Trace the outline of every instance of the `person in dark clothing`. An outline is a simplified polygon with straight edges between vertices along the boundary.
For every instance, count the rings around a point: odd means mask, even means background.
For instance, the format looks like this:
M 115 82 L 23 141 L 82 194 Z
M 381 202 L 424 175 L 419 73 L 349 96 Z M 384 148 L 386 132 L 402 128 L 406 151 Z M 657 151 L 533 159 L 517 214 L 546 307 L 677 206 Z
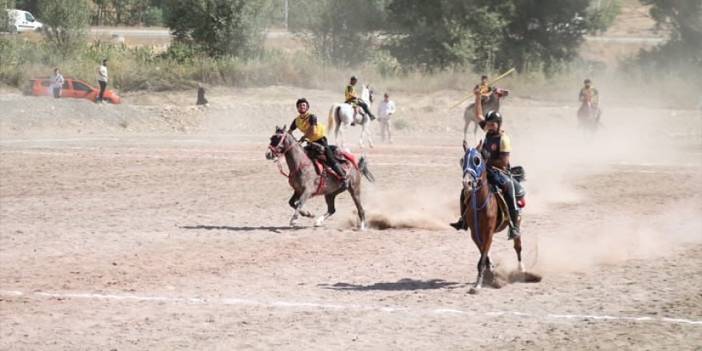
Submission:
M 205 89 L 201 83 L 198 83 L 197 96 L 197 100 L 196 105 L 206 105 L 208 104 L 208 100 L 205 97 Z

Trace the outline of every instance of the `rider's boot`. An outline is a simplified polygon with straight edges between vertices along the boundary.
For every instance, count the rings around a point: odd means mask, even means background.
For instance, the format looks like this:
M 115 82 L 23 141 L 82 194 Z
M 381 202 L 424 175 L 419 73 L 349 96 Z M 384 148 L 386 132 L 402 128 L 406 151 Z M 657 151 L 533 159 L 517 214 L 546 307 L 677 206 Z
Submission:
M 519 209 L 517 205 L 514 186 L 511 181 L 507 181 L 502 188 L 505 199 L 507 203 L 509 209 L 510 221 L 510 226 L 508 234 L 508 240 L 512 240 L 519 237 L 521 235 L 520 230 L 520 225 L 521 219 Z
M 468 229 L 467 224 L 464 217 L 465 211 L 464 198 L 464 194 L 465 193 L 461 192 L 460 201 L 460 211 L 461 215 L 457 222 L 451 223 L 450 224 L 451 226 L 457 230 L 466 230 Z

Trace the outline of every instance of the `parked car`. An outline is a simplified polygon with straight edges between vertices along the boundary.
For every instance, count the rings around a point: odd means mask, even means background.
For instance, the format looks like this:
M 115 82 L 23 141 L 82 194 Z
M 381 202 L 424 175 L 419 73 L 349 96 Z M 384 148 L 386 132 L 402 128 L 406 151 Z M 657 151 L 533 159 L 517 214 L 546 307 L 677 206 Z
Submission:
M 9 30 L 16 33 L 19 32 L 34 31 L 39 30 L 43 28 L 43 24 L 35 19 L 35 18 L 30 12 L 21 10 L 11 9 L 6 9 L 7 13 L 9 22 Z
M 86 99 L 95 102 L 100 90 L 81 80 L 69 78 L 65 78 L 61 98 L 75 98 Z M 51 78 L 39 78 L 30 80 L 31 95 L 38 96 L 53 96 L 51 88 L 52 82 Z M 114 104 L 118 104 L 121 103 L 121 99 L 113 90 L 106 90 L 104 94 L 104 99 Z

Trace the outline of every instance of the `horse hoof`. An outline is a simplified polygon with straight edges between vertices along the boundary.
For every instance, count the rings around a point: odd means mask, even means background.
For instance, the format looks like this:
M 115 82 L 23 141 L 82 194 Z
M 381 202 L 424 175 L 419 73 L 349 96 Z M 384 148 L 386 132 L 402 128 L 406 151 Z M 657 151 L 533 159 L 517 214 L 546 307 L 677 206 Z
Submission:
M 477 289 L 473 287 L 469 289 L 468 293 L 472 295 L 474 295 L 478 294 L 478 289 Z
M 314 225 L 315 227 L 319 227 L 323 225 L 324 221 L 324 219 L 322 218 L 317 218 Z
M 360 228 L 360 231 L 367 231 L 367 225 L 365 221 L 364 221 L 362 222 L 361 223 L 359 230 Z

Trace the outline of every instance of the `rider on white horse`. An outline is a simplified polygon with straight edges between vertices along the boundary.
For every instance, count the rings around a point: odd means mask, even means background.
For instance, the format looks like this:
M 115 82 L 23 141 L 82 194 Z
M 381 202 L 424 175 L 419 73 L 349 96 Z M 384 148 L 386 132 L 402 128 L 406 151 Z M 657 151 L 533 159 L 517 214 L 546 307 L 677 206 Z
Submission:
M 375 116 L 371 112 L 367 104 L 368 102 L 364 101 L 359 98 L 358 94 L 355 89 L 355 86 L 357 82 L 357 78 L 353 75 L 350 79 L 350 83 L 347 86 L 345 90 L 345 102 L 354 105 L 361 107 L 365 113 L 370 117 L 371 121 L 375 120 Z
M 315 115 L 309 112 L 309 102 L 304 98 L 299 98 L 296 103 L 296 107 L 299 114 L 290 125 L 289 132 L 292 133 L 295 129 L 299 129 L 304 134 L 302 139 L 306 139 L 310 142 L 323 146 L 327 164 L 341 179 L 348 180 L 348 178 L 342 167 L 340 167 L 332 150 L 329 146 L 326 136 L 326 129 L 322 123 L 320 123 Z

